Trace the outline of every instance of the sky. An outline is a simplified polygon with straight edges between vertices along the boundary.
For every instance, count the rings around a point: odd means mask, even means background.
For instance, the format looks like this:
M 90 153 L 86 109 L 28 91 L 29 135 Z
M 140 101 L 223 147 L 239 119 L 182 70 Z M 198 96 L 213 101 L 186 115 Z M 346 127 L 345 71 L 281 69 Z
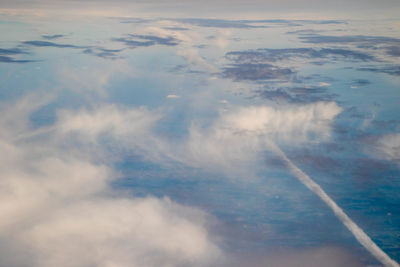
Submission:
M 280 267 L 399 266 L 400 208 L 400 63 L 400 5 L 398 1 L 257 1 L 112 1 L 2 1 L 0 7 L 0 109 L 0 266 L 67 267 L 203 266 L 267 266 Z
M 57 0 L 53 1 L 47 0 L 2 0 L 2 9 L 17 9 L 19 14 L 23 10 L 40 14 L 53 15 L 62 13 L 66 13 L 70 15 L 82 14 L 109 15 L 114 13 L 124 16 L 168 16 L 191 17 L 196 16 L 210 18 L 229 18 L 234 19 L 253 18 L 262 18 L 266 16 L 274 16 L 274 18 L 322 18 L 331 17 L 350 19 L 397 19 L 400 3 L 396 0 L 384 0 L 380 1 L 368 0 L 354 0 L 350 1 L 340 0 L 334 2 L 326 0 L 284 0 L 280 1 L 268 0 L 251 0 L 247 1 L 237 0 L 219 0 L 213 1 L 207 0 L 203 1 L 191 0 L 170 0 L 166 1 L 160 0 L 119 0 L 115 1 L 103 0 Z

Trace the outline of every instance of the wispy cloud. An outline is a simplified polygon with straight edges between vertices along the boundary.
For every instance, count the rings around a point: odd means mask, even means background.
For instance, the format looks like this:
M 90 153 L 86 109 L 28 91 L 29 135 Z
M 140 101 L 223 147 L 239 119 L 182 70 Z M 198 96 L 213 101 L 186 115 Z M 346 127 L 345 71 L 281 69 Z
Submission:
M 243 175 L 250 177 L 261 156 L 261 152 L 269 149 L 267 144 L 271 139 L 280 144 L 299 146 L 306 144 L 318 143 L 330 139 L 331 123 L 341 110 L 334 102 L 322 102 L 305 105 L 283 105 L 279 108 L 267 106 L 233 107 L 229 110 L 221 111 L 220 115 L 208 128 L 203 128 L 193 121 L 187 142 L 174 148 L 175 154 L 174 158 L 187 164 L 197 167 L 204 167 L 228 173 L 233 177 Z
M 374 146 L 374 151 L 370 152 L 376 157 L 380 157 L 386 160 L 388 160 L 396 162 L 400 165 L 400 136 L 399 132 L 394 134 L 388 134 L 380 137 L 376 142 Z
M 74 136 L 83 146 L 89 144 L 96 145 L 100 140 L 109 139 L 111 143 L 121 144 L 121 146 L 142 153 L 146 159 L 163 164 L 172 161 L 180 162 L 193 167 L 202 167 L 228 173 L 241 172 L 248 172 L 253 165 L 258 163 L 258 156 L 266 147 L 266 140 L 273 140 L 278 143 L 297 145 L 317 143 L 330 139 L 331 123 L 341 110 L 334 102 L 319 102 L 305 105 L 284 105 L 279 108 L 264 106 L 238 107 L 231 107 L 229 111 L 221 111 L 220 115 L 207 128 L 201 127 L 201 121 L 192 121 L 188 133 L 188 137 L 180 142 L 171 142 L 167 138 L 157 135 L 153 130 L 154 125 L 162 118 L 161 114 L 152 112 L 144 108 L 138 109 L 128 109 L 110 105 L 92 110 L 66 111 L 59 113 L 57 129 L 64 135 Z

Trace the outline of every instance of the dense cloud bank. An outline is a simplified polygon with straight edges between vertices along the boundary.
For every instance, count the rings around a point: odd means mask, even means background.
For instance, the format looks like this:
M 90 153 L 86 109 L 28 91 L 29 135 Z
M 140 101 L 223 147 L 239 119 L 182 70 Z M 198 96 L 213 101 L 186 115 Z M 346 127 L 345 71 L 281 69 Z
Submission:
M 12 107 L 2 106 L 0 145 L 3 152 L 1 157 L 2 167 L 0 215 L 2 215 L 0 235 L 1 244 L 0 255 L 0 265 L 5 266 L 185 266 L 206 266 L 220 257 L 220 251 L 217 245 L 211 240 L 206 227 L 208 215 L 197 209 L 183 206 L 175 203 L 166 197 L 161 199 L 152 197 L 137 198 L 114 192 L 108 184 L 119 176 L 108 162 L 99 162 L 89 149 L 72 145 L 81 135 L 66 137 L 67 132 L 87 126 L 88 131 L 82 134 L 82 138 L 91 138 L 95 132 L 105 130 L 103 126 L 95 127 L 100 122 L 95 118 L 82 115 L 75 118 L 74 125 L 64 116 L 60 127 L 39 129 L 35 132 L 29 125 L 28 120 L 29 114 L 39 106 L 40 98 L 26 98 Z M 125 134 L 123 122 L 111 113 L 108 121 L 104 120 L 116 136 Z M 127 120 L 138 118 L 146 119 L 146 110 L 133 110 L 127 113 Z M 133 127 L 139 127 L 139 136 L 144 124 L 139 122 Z M 133 134 L 137 128 L 131 129 Z

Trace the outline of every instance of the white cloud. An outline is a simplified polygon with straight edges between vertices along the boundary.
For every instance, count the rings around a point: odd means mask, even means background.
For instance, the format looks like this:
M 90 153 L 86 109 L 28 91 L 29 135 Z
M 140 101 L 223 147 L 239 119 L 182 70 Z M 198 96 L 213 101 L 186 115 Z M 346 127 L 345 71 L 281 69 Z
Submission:
M 400 134 L 398 133 L 396 134 L 391 134 L 385 135 L 379 138 L 376 144 L 376 148 L 375 155 L 376 157 L 381 158 L 399 163 L 400 165 Z
M 199 69 L 204 70 L 211 72 L 215 72 L 219 70 L 213 65 L 208 62 L 205 58 L 200 55 L 199 49 L 193 47 L 189 47 L 189 48 L 182 49 L 177 51 L 177 55 L 182 56 L 189 64 L 189 65 L 195 69 Z
M 330 127 L 333 119 L 341 112 L 341 108 L 337 106 L 335 102 L 320 102 L 306 105 L 292 105 L 275 108 L 267 106 L 250 107 L 240 108 L 231 112 L 226 113 L 222 115 L 218 122 L 218 128 L 225 129 L 229 129 L 234 132 L 245 132 L 257 136 L 265 136 L 275 140 L 293 144 L 307 142 L 319 141 L 330 138 Z
M 151 128 L 162 117 L 144 108 L 135 109 L 117 107 L 113 105 L 101 106 L 90 111 L 86 110 L 59 112 L 58 135 L 64 136 L 72 133 L 99 145 L 99 138 L 107 135 L 133 150 L 139 149 L 153 160 L 164 158 L 171 158 L 191 166 L 221 171 L 247 178 L 252 177 L 256 164 L 263 158 L 259 153 L 269 149 L 285 162 L 293 174 L 307 187 L 323 200 L 363 246 L 382 263 L 395 266 L 393 262 L 343 211 L 310 177 L 293 164 L 277 144 L 299 145 L 322 142 L 330 139 L 331 125 L 336 116 L 341 112 L 341 108 L 334 102 L 319 102 L 306 105 L 289 105 L 277 107 L 264 106 L 232 107 L 223 110 L 210 126 L 202 127 L 194 122 L 189 130 L 188 138 L 183 142 L 172 144 L 167 140 L 155 135 Z M 172 265 L 181 264 L 194 265 L 200 258 L 204 266 L 204 260 L 215 259 L 219 252 L 218 247 L 208 240 L 206 231 L 202 228 L 205 220 L 195 219 L 201 225 L 186 224 L 185 212 L 167 214 L 167 218 L 150 209 L 136 211 L 138 200 L 106 199 L 95 196 L 88 201 L 81 196 L 91 196 L 92 191 L 84 191 L 82 195 L 67 194 L 68 200 L 79 198 L 78 204 L 72 203 L 46 220 L 44 226 L 37 224 L 22 235 L 37 245 L 36 237 L 44 244 L 44 249 L 35 246 L 44 261 L 39 263 L 40 266 L 59 266 L 73 255 L 77 255 L 81 251 L 95 250 L 89 254 L 99 256 L 95 252 L 104 250 L 98 258 L 90 257 L 87 261 L 82 254 L 78 266 L 84 266 L 94 262 L 99 266 L 106 265 L 110 262 L 117 266 L 154 266 L 168 264 L 172 256 Z M 58 182 L 54 183 L 44 182 L 39 183 L 45 190 L 62 197 L 66 192 L 58 192 L 59 186 L 67 192 L 79 192 L 79 186 L 88 187 L 95 192 L 102 192 L 107 185 L 105 180 L 101 183 L 93 183 L 100 188 L 92 186 L 93 180 L 86 177 L 101 177 L 107 171 L 95 172 L 91 167 L 67 165 L 67 169 L 59 159 L 37 165 L 40 170 L 40 177 L 50 177 L 53 172 L 60 171 L 65 174 L 74 169 L 86 169 L 83 174 L 73 172 L 67 183 Z M 398 159 L 400 135 L 387 137 L 379 141 L 381 153 L 392 159 Z M 48 253 L 47 243 L 56 244 L 60 242 L 64 245 L 64 240 L 70 240 L 66 248 L 62 248 L 63 253 L 54 252 Z M 134 249 L 135 253 L 128 254 L 124 249 L 130 246 L 122 245 L 115 250 L 115 245 L 109 245 L 109 239 L 120 245 L 128 242 Z M 112 215 L 119 211 L 124 215 L 130 211 L 140 215 L 140 221 L 135 217 L 125 216 L 122 222 L 118 219 L 123 215 Z M 116 227 L 123 227 L 118 232 L 114 235 Z M 78 242 L 83 249 L 75 250 Z M 174 222 L 169 225 L 171 216 Z M 158 254 L 154 258 L 154 250 Z M 190 244 L 195 239 L 195 245 Z M 87 181 L 87 185 L 80 182 Z
M 180 98 L 180 96 L 178 95 L 173 94 L 169 94 L 168 96 L 167 94 L 167 98 Z
M 38 255 L 37 266 L 49 267 L 54 266 L 130 266 L 175 266 L 180 265 L 203 266 L 218 256 L 218 248 L 209 241 L 206 229 L 201 226 L 206 220 L 205 215 L 199 211 L 178 205 L 167 199 L 157 199 L 148 197 L 143 199 L 128 199 L 94 198 L 58 209 L 41 221 L 37 222 L 34 226 L 21 232 L 19 237 L 24 245 L 32 248 L 35 254 Z
M 306 105 L 290 105 L 277 108 L 266 106 L 234 107 L 227 111 L 221 112 L 219 116 L 210 127 L 200 127 L 194 123 L 190 129 L 190 134 L 187 141 L 179 151 L 184 151 L 177 158 L 190 165 L 200 166 L 208 168 L 213 167 L 224 170 L 232 170 L 237 173 L 240 169 L 248 173 L 249 169 L 259 162 L 260 157 L 259 153 L 266 150 L 270 150 L 270 142 L 275 142 L 293 145 L 316 143 L 330 139 L 331 125 L 335 117 L 342 111 L 334 102 L 321 102 Z
M 324 82 L 320 82 L 318 85 L 322 87 L 327 87 L 331 85 L 330 83 Z
M 121 146 L 142 154 L 148 159 L 160 163 L 164 163 L 172 159 L 191 166 L 230 172 L 248 172 L 261 158 L 259 153 L 270 149 L 269 141 L 293 145 L 298 145 L 322 142 L 330 139 L 331 123 L 342 110 L 333 102 L 321 102 L 305 105 L 288 105 L 277 108 L 268 106 L 231 107 L 227 110 L 223 109 L 215 120 L 207 123 L 208 127 L 202 127 L 203 123 L 193 120 L 187 137 L 178 142 L 172 142 L 165 137 L 154 134 L 153 127 L 161 117 L 161 115 L 143 108 L 135 109 L 122 108 L 111 105 L 99 107 L 92 110 L 67 111 L 59 112 L 58 129 L 61 135 L 78 135 L 74 138 L 83 138 L 85 142 L 98 143 L 100 137 L 108 137 Z
M 79 142 L 81 154 L 85 145 L 91 154 L 94 150 L 101 149 L 100 156 L 106 157 L 110 160 L 114 161 L 120 157 L 119 153 L 126 150 L 142 155 L 148 160 L 156 162 L 165 162 L 165 159 L 170 157 L 167 147 L 171 145 L 153 132 L 153 129 L 158 120 L 162 118 L 161 112 L 149 111 L 146 107 L 130 108 L 110 104 L 106 104 L 90 109 L 82 109 L 74 111 L 68 110 L 62 110 L 58 112 L 58 119 L 56 124 L 57 138 L 71 138 L 75 142 Z M 104 141 L 110 146 L 112 151 L 102 149 L 105 144 Z M 112 154 L 108 155 L 109 151 Z
M 227 48 L 230 43 L 230 39 L 232 35 L 232 30 L 230 29 L 220 29 L 218 32 L 218 33 L 215 40 L 215 45 L 221 49 L 222 51 L 226 51 Z
M 211 239 L 205 226 L 208 215 L 197 209 L 180 205 L 166 198 L 160 199 L 152 197 L 136 198 L 118 195 L 108 184 L 118 177 L 109 163 L 94 161 L 98 157 L 82 146 L 81 138 L 92 141 L 104 133 L 128 140 L 128 136 L 141 137 L 148 129 L 156 118 L 151 117 L 146 109 L 119 109 L 114 106 L 104 106 L 95 111 L 84 110 L 72 112 L 62 111 L 53 129 L 36 135 L 23 133 L 32 131 L 27 119 L 32 111 L 39 106 L 25 99 L 15 105 L 1 109 L 3 115 L 0 124 L 1 172 L 0 192 L 0 266 L 80 267 L 89 266 L 119 267 L 144 266 L 207 266 L 219 258 L 221 251 Z M 11 124 L 14 115 L 17 120 Z M 15 135 L 24 137 L 15 139 Z
M 31 113 L 42 106 L 46 104 L 52 99 L 52 95 L 41 96 L 33 95 L 34 94 L 26 96 L 15 103 L 0 103 L 0 110 L 5 110 L 8 112 L 3 112 L 0 118 L 0 123 L 1 127 L 0 134 L 0 138 L 13 139 L 23 136 L 27 134 L 27 128 L 29 125 L 29 117 Z
M 155 133 L 154 129 L 163 113 L 145 108 L 131 108 L 114 105 L 99 105 L 90 109 L 62 110 L 57 113 L 57 122 L 47 131 L 36 130 L 38 135 L 24 133 L 32 132 L 27 119 L 32 111 L 40 105 L 24 99 L 13 108 L 3 108 L 3 118 L 0 122 L 2 127 L 0 147 L 5 153 L 0 158 L 3 163 L 0 167 L 3 176 L 0 186 L 0 212 L 5 219 L 0 222 L 0 243 L 6 244 L 7 249 L 0 248 L 0 256 L 6 254 L 18 255 L 29 250 L 28 257 L 0 257 L 0 265 L 15 266 L 120 266 L 211 266 L 224 258 L 225 253 L 220 250 L 207 231 L 207 214 L 197 209 L 179 205 L 166 198 L 132 198 L 116 195 L 108 184 L 119 176 L 111 167 L 115 158 L 113 154 L 109 162 L 101 157 L 110 147 L 104 148 L 104 142 L 114 149 L 123 149 L 142 154 L 145 158 L 161 164 L 173 160 L 192 166 L 226 173 L 233 177 L 250 178 L 262 158 L 261 152 L 271 149 L 271 143 L 298 145 L 322 142 L 330 138 L 331 124 L 342 109 L 333 102 L 323 102 L 301 105 L 237 107 L 226 105 L 215 119 L 203 121 L 194 120 L 185 139 L 173 142 L 167 138 Z M 10 112 L 20 119 L 13 125 Z M 16 140 L 14 132 L 19 136 Z
M 61 134 L 78 133 L 90 139 L 97 138 L 100 133 L 109 134 L 116 138 L 125 137 L 134 138 L 137 136 L 146 135 L 150 130 L 153 125 L 161 116 L 154 113 L 152 113 L 143 107 L 139 108 L 128 108 L 118 107 L 114 105 L 103 105 L 103 106 L 90 110 L 84 109 L 75 111 L 65 110 L 58 112 L 58 117 L 57 128 Z

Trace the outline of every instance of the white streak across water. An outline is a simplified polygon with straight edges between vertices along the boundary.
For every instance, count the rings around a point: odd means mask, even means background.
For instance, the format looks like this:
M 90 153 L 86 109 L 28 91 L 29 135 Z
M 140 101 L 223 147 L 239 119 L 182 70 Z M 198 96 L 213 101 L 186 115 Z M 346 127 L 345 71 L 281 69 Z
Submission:
M 392 259 L 372 241 L 370 237 L 352 220 L 347 216 L 344 212 L 325 192 L 320 186 L 316 183 L 306 174 L 295 165 L 292 162 L 280 148 L 276 145 L 271 142 L 270 144 L 273 151 L 279 155 L 282 160 L 286 163 L 292 173 L 309 189 L 313 192 L 324 202 L 330 207 L 336 216 L 348 229 L 354 236 L 363 247 L 369 252 L 380 262 L 385 266 L 390 267 L 400 267 L 398 263 Z

